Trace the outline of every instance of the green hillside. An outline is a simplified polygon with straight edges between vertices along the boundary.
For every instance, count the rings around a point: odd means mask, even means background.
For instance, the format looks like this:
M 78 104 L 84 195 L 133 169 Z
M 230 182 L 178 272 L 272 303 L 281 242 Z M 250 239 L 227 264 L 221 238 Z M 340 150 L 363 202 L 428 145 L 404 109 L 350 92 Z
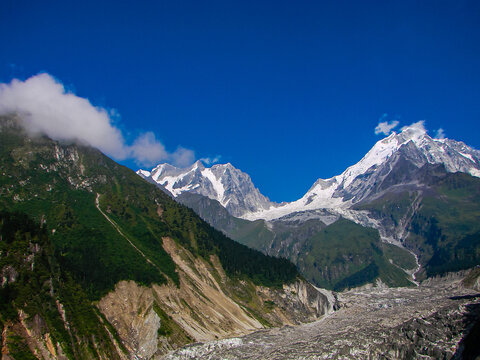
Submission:
M 34 332 L 33 337 L 48 338 L 55 344 L 59 344 L 62 352 L 69 358 L 85 359 L 98 358 L 120 359 L 104 324 L 110 329 L 110 334 L 116 337 L 116 333 L 90 302 L 82 288 L 73 280 L 70 273 L 63 270 L 56 261 L 53 252 L 53 246 L 46 231 L 24 214 L 0 211 L 0 268 L 7 280 L 0 288 L 0 325 L 4 331 L 4 349 L 16 360 L 38 358 L 32 355 L 31 347 L 38 349 L 39 345 L 33 346 L 31 336 L 25 336 L 23 328 L 19 323 L 19 310 L 26 314 L 24 322 Z M 64 310 L 63 316 L 59 308 Z
M 330 289 L 341 290 L 351 287 L 360 286 L 378 279 L 391 286 L 407 286 L 412 285 L 403 269 L 410 270 L 417 266 L 414 256 L 406 250 L 391 244 L 381 242 L 377 230 L 365 228 L 343 218 L 329 226 L 316 219 L 289 222 L 273 221 L 268 228 L 263 220 L 250 221 L 233 217 L 215 200 L 196 194 L 183 194 L 179 200 L 188 205 L 207 221 L 237 241 L 252 248 L 288 258 L 297 265 L 303 276 L 318 286 Z M 401 216 L 392 211 L 392 217 Z M 392 209 L 398 211 L 396 205 Z
M 251 279 L 257 284 L 275 286 L 294 280 L 298 274 L 295 266 L 285 260 L 265 256 L 231 240 L 205 223 L 191 210 L 175 202 L 153 185 L 143 180 L 132 171 L 116 163 L 94 149 L 73 144 L 61 144 L 44 137 L 28 137 L 10 118 L 1 118 L 0 123 L 0 157 L 1 161 L 0 194 L 0 208 L 28 213 L 36 221 L 44 223 L 52 239 L 55 256 L 61 266 L 71 273 L 75 281 L 80 283 L 91 299 L 98 299 L 112 289 L 118 281 L 131 279 L 141 284 L 163 283 L 169 280 L 178 283 L 174 262 L 162 248 L 162 237 L 170 237 L 197 255 L 209 261 L 210 255 L 217 254 L 228 275 L 232 277 Z M 97 195 L 100 209 L 96 207 Z
M 407 229 L 409 234 L 405 241 L 406 246 L 419 254 L 419 259 L 423 269 L 419 274 L 420 278 L 439 275 L 452 271 L 467 269 L 480 264 L 480 179 L 471 176 L 463 173 L 448 173 L 442 167 L 429 165 L 418 171 L 432 176 L 423 176 L 423 184 L 414 188 L 398 189 L 366 204 L 356 207 L 362 210 L 368 210 L 385 225 L 394 228 L 399 225 L 401 219 L 410 219 Z
M 298 266 L 305 277 L 320 286 L 337 290 L 359 286 L 373 282 L 378 278 L 390 286 L 407 286 L 412 285 L 404 271 L 394 264 L 401 259 L 404 263 L 413 264 L 404 259 L 409 259 L 408 253 L 401 249 L 395 250 L 390 246 L 381 242 L 377 230 L 366 228 L 345 219 L 341 219 L 324 229 L 305 242 L 298 259 Z
M 178 201 L 189 207 L 193 210 L 203 219 L 216 229 L 220 230 L 229 237 L 242 244 L 254 249 L 262 251 L 271 243 L 274 238 L 274 234 L 266 227 L 264 220 L 250 221 L 235 217 L 228 212 L 219 202 L 202 195 L 185 192 L 177 197 Z
M 435 194 L 424 196 L 421 207 L 413 217 L 407 244 L 413 248 L 417 248 L 421 254 L 421 261 L 425 268 L 427 277 L 442 274 L 446 272 L 467 269 L 480 264 L 480 179 L 461 173 L 447 174 L 447 175 L 434 184 Z

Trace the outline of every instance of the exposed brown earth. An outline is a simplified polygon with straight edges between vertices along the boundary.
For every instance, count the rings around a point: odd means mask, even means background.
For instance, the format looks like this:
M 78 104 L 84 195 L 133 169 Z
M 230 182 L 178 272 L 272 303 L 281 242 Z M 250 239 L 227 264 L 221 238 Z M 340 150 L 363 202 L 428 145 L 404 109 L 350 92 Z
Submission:
M 180 279 L 180 287 L 172 283 L 143 288 L 132 281 L 119 282 L 114 290 L 97 303 L 99 308 L 116 330 L 131 355 L 139 359 L 148 359 L 192 342 L 202 342 L 248 334 L 256 330 L 274 326 L 293 325 L 313 321 L 332 310 L 335 299 L 327 292 L 319 290 L 301 279 L 280 289 L 260 287 L 245 281 L 233 281 L 226 276 L 217 257 L 212 257 L 209 262 L 196 257 L 169 238 L 163 238 L 164 247 L 177 265 Z

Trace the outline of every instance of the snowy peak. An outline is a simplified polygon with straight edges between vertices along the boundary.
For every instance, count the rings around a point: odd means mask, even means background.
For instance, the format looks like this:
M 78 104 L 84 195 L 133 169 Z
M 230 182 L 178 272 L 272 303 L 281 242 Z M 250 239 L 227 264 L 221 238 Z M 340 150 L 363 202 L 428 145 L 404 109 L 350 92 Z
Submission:
M 377 142 L 371 150 L 356 164 L 346 169 L 344 173 L 336 177 L 342 183 L 344 187 L 348 187 L 358 176 L 365 173 L 370 169 L 383 163 L 399 148 L 399 137 L 394 133 L 389 136 L 389 137 Z
M 357 190 L 371 178 L 379 180 L 378 176 L 384 177 L 393 167 L 399 156 L 402 156 L 417 167 L 421 167 L 427 163 L 434 164 L 443 164 L 448 172 L 464 172 L 474 176 L 480 176 L 480 152 L 460 142 L 447 139 L 434 139 L 429 136 L 421 125 L 404 128 L 400 133 L 393 133 L 389 136 L 377 142 L 369 152 L 356 164 L 346 169 L 343 173 L 328 180 L 319 179 L 305 196 L 318 195 L 335 187 L 336 192 L 331 196 L 340 197 L 347 201 L 353 196 L 345 196 L 346 192 L 352 195 L 360 195 Z
M 150 179 L 166 188 L 173 196 L 177 197 L 186 192 L 194 193 L 206 196 L 217 201 L 229 211 L 233 216 L 241 216 L 248 212 L 254 212 L 274 206 L 276 205 L 263 196 L 253 184 L 248 174 L 237 169 L 229 163 L 225 164 L 217 164 L 207 168 L 201 161 L 198 161 L 188 168 L 178 168 L 166 163 L 160 164 L 150 172 L 145 170 L 138 170 L 137 173 L 146 179 Z
M 423 123 L 419 122 L 410 126 L 402 128 L 401 132 L 392 134 L 376 143 L 359 162 L 349 167 L 341 174 L 328 179 L 318 179 L 302 198 L 294 202 L 278 204 L 270 202 L 253 184 L 249 176 L 228 163 L 207 167 L 200 161 L 187 168 L 177 168 L 168 164 L 160 164 L 151 171 L 141 170 L 137 172 L 140 176 L 160 184 L 176 197 L 186 192 L 201 194 L 217 201 L 233 215 L 251 220 L 261 219 L 272 220 L 295 212 L 322 209 L 331 209 L 342 210 L 393 185 L 392 175 L 399 172 L 397 164 L 408 163 L 411 169 L 420 168 L 427 164 L 442 164 L 448 172 L 463 172 L 480 178 L 480 152 L 458 141 L 447 139 L 436 139 L 429 136 L 424 128 Z
M 250 220 L 261 219 L 272 220 L 295 212 L 322 209 L 345 209 L 380 190 L 385 188 L 384 180 L 394 171 L 397 163 L 402 159 L 418 169 L 428 163 L 433 164 L 443 164 L 447 172 L 463 172 L 480 178 L 480 152 L 458 141 L 447 139 L 436 139 L 429 137 L 421 122 L 404 128 L 400 133 L 393 133 L 387 137 L 377 142 L 367 154 L 356 164 L 348 168 L 341 174 L 328 179 L 318 179 L 302 198 L 293 202 L 251 213 L 246 213 L 243 217 Z
M 392 133 L 396 138 L 400 139 L 400 142 L 405 143 L 411 140 L 412 141 L 416 143 L 422 141 L 425 137 L 426 136 L 430 138 L 427 134 L 427 132 L 424 127 L 423 122 L 420 122 L 404 127 L 398 135 L 394 132 Z
M 139 170 L 138 169 L 137 174 L 144 178 L 147 178 L 151 176 L 151 172 L 149 171 L 143 170 Z

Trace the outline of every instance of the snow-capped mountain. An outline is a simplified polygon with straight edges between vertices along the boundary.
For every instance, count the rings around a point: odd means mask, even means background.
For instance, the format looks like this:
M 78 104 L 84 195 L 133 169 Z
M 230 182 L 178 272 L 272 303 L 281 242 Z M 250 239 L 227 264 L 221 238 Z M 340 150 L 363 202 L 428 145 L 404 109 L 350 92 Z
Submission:
M 480 233 L 477 219 L 480 212 L 478 204 L 480 169 L 480 152 L 458 141 L 446 139 L 436 139 L 429 137 L 421 122 L 402 129 L 381 140 L 357 163 L 331 179 L 318 179 L 302 198 L 290 203 L 272 204 L 255 188 L 248 175 L 228 164 L 206 168 L 199 162 L 187 169 L 179 169 L 167 164 L 158 165 L 151 173 L 140 169 L 139 175 L 171 192 L 182 203 L 190 207 L 211 225 L 236 241 L 272 256 L 286 257 L 296 264 L 303 274 L 318 285 L 342 288 L 348 282 L 373 283 L 379 279 L 390 286 L 403 286 L 426 277 L 467 268 L 478 263 L 478 259 L 471 260 L 471 235 Z M 431 246 L 432 237 L 441 236 L 442 242 Z M 332 243 L 338 251 L 339 256 L 330 256 Z M 396 264 L 393 254 L 401 254 L 402 262 Z M 450 229 L 452 223 L 459 225 L 452 235 Z M 451 214 L 445 215 L 445 207 L 453 209 Z
M 262 195 L 252 182 L 249 175 L 237 169 L 229 163 L 225 164 L 216 164 L 209 168 L 204 166 L 201 161 L 198 161 L 189 168 L 178 168 L 166 163 L 160 164 L 151 171 L 142 170 L 138 170 L 137 174 L 148 180 L 153 181 L 167 189 L 175 198 L 186 192 L 201 194 L 217 201 L 233 215 L 237 217 L 241 217 L 246 213 L 252 213 L 278 206 Z
M 318 179 L 302 198 L 294 202 L 278 204 L 270 201 L 256 189 L 248 175 L 229 164 L 217 164 L 207 169 L 200 160 L 186 170 L 167 164 L 160 164 L 150 172 L 145 170 L 136 171 L 139 175 L 164 187 L 176 197 L 185 192 L 200 194 L 216 200 L 234 216 L 250 220 L 264 219 L 273 220 L 293 213 L 321 209 L 329 209 L 342 212 L 357 203 L 406 180 L 403 172 L 408 172 L 427 164 L 443 164 L 447 172 L 463 172 L 480 178 L 480 152 L 458 141 L 447 139 L 436 139 L 429 136 L 421 122 L 404 128 L 401 132 L 392 134 L 376 143 L 370 151 L 356 164 L 348 168 L 341 174 L 328 179 Z
M 443 164 L 448 172 L 463 172 L 480 178 L 480 152 L 458 141 L 447 139 L 434 139 L 427 134 L 421 122 L 405 128 L 399 133 L 394 133 L 380 141 L 356 164 L 348 168 L 341 174 L 326 180 L 319 178 L 303 197 L 296 201 L 267 209 L 244 214 L 242 217 L 249 220 L 263 219 L 272 220 L 295 212 L 319 209 L 345 209 L 393 184 L 392 175 L 401 162 L 419 168 L 428 163 L 433 164 Z

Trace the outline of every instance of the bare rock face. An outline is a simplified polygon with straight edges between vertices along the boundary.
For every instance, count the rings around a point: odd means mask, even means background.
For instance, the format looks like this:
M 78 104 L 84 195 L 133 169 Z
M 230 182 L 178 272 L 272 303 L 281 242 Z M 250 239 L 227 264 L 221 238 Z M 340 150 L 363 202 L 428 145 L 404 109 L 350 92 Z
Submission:
M 262 298 L 271 299 L 265 301 L 271 301 L 277 305 L 278 312 L 278 316 L 282 317 L 286 316 L 287 318 L 284 324 L 292 325 L 296 325 L 309 322 L 322 316 L 333 312 L 336 304 L 336 299 L 332 292 L 324 289 L 317 288 L 305 281 L 299 280 L 291 284 L 285 285 L 282 290 L 258 287 L 257 292 Z
M 134 281 L 122 281 L 116 285 L 115 291 L 110 293 L 99 302 L 98 306 L 107 319 L 116 329 L 125 346 L 133 358 L 140 359 L 150 359 L 156 352 L 158 348 L 157 343 L 157 333 L 161 323 L 159 317 L 155 312 L 153 308 L 154 297 L 150 288 L 138 286 Z
M 0 272 L 0 286 L 2 286 L 2 287 L 6 284 L 15 282 L 18 276 L 18 274 L 14 267 L 8 265 L 4 267 L 3 267 Z
M 64 353 L 59 343 L 54 343 L 50 332 L 49 332 L 45 322 L 40 316 L 36 315 L 30 319 L 28 315 L 23 310 L 18 310 L 18 322 L 9 320 L 3 324 L 3 329 L 1 335 L 2 343 L 1 360 L 15 360 L 18 355 L 10 353 L 12 346 L 10 342 L 15 343 L 19 347 L 23 345 L 39 358 L 49 360 L 67 360 L 68 358 Z
M 462 282 L 465 287 L 480 291 L 480 266 L 477 266 L 471 270 L 464 278 Z
M 274 326 L 293 325 L 314 321 L 333 310 L 335 299 L 331 293 L 314 287 L 305 281 L 300 279 L 282 288 L 269 288 L 257 286 L 250 282 L 233 280 L 226 276 L 218 258 L 212 256 L 209 262 L 194 256 L 171 239 L 164 237 L 164 248 L 176 263 L 179 270 L 180 286 L 171 283 L 164 285 L 154 285 L 148 288 L 140 286 L 131 281 L 123 281 L 117 284 L 115 290 L 103 298 L 98 304 L 100 310 L 115 328 L 132 359 L 149 359 L 154 358 L 192 342 L 202 342 L 248 334 L 254 331 Z

